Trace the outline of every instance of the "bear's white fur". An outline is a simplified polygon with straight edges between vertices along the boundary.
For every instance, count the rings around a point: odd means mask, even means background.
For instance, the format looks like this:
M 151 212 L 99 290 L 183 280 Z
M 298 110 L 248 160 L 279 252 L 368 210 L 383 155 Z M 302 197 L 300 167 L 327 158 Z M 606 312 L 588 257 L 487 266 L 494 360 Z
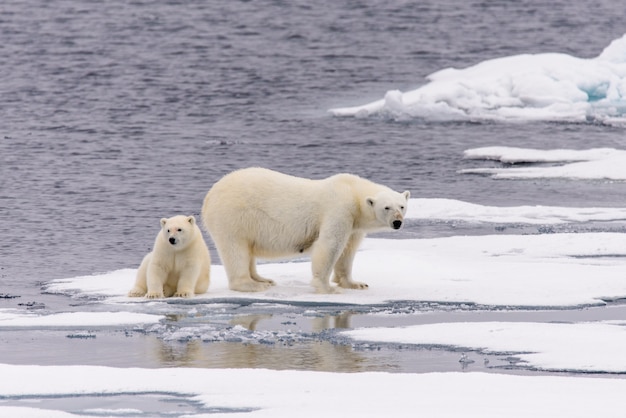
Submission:
M 135 285 L 128 295 L 132 297 L 162 298 L 171 296 L 180 297 L 189 297 L 206 292 L 210 281 L 210 254 L 194 216 L 177 215 L 168 219 L 164 218 L 160 220 L 161 229 L 156 238 L 153 251 L 145 256 L 137 272 Z
M 241 291 L 262 291 L 275 283 L 271 280 L 261 277 L 256 270 L 256 258 L 277 258 L 311 254 L 313 285 L 319 293 L 329 293 L 338 290 L 330 285 L 330 276 L 334 269 L 333 281 L 343 288 L 360 289 L 368 288 L 366 284 L 353 281 L 351 275 L 353 260 L 358 247 L 367 232 L 390 228 L 397 229 L 401 227 L 406 211 L 410 192 L 397 193 L 389 188 L 351 174 L 339 174 L 320 180 L 300 178 L 261 168 L 247 168 L 230 173 L 217 182 L 206 195 L 201 212 L 204 224 L 214 241 L 228 277 L 230 289 Z

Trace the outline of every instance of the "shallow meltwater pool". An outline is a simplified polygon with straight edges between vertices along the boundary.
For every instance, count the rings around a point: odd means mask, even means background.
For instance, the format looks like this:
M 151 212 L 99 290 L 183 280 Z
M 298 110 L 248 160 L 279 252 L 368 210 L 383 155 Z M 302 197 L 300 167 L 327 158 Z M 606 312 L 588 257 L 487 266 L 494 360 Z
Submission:
M 485 306 L 411 302 L 377 306 L 330 306 L 288 305 L 262 302 L 246 303 L 194 304 L 169 303 L 161 308 L 168 311 L 164 319 L 155 324 L 108 327 L 49 327 L 4 329 L 0 335 L 0 359 L 6 364 L 103 365 L 117 367 L 158 368 L 162 367 L 290 369 L 295 370 L 344 372 L 378 371 L 412 373 L 455 371 L 474 371 L 517 374 L 576 373 L 576 370 L 543 370 L 525 362 L 516 351 L 497 351 L 456 344 L 389 342 L 351 338 L 346 331 L 362 329 L 394 329 L 436 324 L 517 323 L 563 324 L 619 321 L 626 317 L 626 305 L 616 303 L 603 306 L 569 309 L 519 310 L 491 309 Z M 28 346 L 29 350 L 14 350 L 21 346 Z

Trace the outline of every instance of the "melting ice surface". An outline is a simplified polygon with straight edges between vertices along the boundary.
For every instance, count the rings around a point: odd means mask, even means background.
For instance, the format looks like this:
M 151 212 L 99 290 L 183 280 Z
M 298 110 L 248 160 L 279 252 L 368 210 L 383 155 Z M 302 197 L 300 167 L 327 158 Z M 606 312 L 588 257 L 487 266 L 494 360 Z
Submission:
M 336 116 L 366 117 L 370 115 L 381 115 L 398 119 L 417 118 L 432 120 L 550 120 L 579 121 L 592 120 L 607 123 L 622 123 L 626 121 L 626 34 L 608 45 L 599 56 L 589 59 L 579 58 L 561 53 L 524 54 L 487 60 L 464 69 L 450 68 L 441 70 L 427 76 L 428 83 L 414 90 L 402 93 L 396 90 L 387 92 L 383 99 L 361 106 L 330 109 L 331 113 Z

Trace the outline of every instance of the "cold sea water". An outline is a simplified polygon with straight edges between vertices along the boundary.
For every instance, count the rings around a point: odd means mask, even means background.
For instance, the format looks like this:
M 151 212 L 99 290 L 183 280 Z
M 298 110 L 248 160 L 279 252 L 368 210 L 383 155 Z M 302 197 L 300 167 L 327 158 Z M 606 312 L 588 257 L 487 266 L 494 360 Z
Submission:
M 501 206 L 534 205 L 623 207 L 626 183 L 601 180 L 576 181 L 565 179 L 501 180 L 458 172 L 486 163 L 463 159 L 465 149 L 495 145 L 547 149 L 624 148 L 624 126 L 596 121 L 451 121 L 423 118 L 399 119 L 391 117 L 343 118 L 330 115 L 330 108 L 361 105 L 381 98 L 389 90 L 411 90 L 425 83 L 427 74 L 449 67 L 464 68 L 492 58 L 528 53 L 557 52 L 590 59 L 626 32 L 625 1 L 464 1 L 442 0 L 408 1 L 213 1 L 137 0 L 83 1 L 5 0 L 0 5 L 0 217 L 2 225 L 0 255 L 0 308 L 24 308 L 30 304 L 52 310 L 71 309 L 69 298 L 42 294 L 41 284 L 50 280 L 136 267 L 152 246 L 160 218 L 182 213 L 198 216 L 205 193 L 222 175 L 241 167 L 262 166 L 301 176 L 317 178 L 348 171 L 400 190 L 410 189 L 413 197 L 457 199 L 479 204 Z M 7 348 L 2 361 L 56 363 L 54 351 L 13 353 Z M 26 332 L 22 337 L 40 347 L 62 346 L 52 330 L 37 337 Z M 133 352 L 114 340 L 108 347 L 112 365 L 127 354 L 127 364 L 134 364 Z M 414 237 L 447 235 L 446 227 L 420 229 L 417 223 L 400 232 Z

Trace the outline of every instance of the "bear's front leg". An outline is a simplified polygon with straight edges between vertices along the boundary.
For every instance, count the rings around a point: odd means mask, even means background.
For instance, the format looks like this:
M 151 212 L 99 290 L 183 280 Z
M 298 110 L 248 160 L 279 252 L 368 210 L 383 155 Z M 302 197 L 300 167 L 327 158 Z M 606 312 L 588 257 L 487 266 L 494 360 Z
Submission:
M 352 281 L 352 267 L 354 258 L 361 242 L 365 235 L 363 232 L 356 232 L 351 235 L 349 240 L 341 255 L 335 264 L 333 282 L 337 283 L 339 287 L 349 289 L 368 289 L 368 284 L 361 282 Z
M 339 258 L 348 240 L 351 233 L 351 227 L 346 224 L 334 224 L 321 231 L 318 239 L 313 245 L 311 258 L 313 278 L 312 284 L 318 293 L 339 293 L 340 289 L 330 285 L 330 276 L 334 266 Z
M 194 296 L 194 292 L 197 280 L 200 273 L 200 267 L 196 265 L 187 267 L 180 272 L 180 276 L 177 284 L 176 291 L 173 296 L 186 298 Z
M 148 267 L 147 274 L 147 292 L 146 297 L 151 299 L 160 298 L 164 298 L 164 291 L 163 287 L 167 280 L 168 272 L 164 268 L 159 265 L 155 263 L 151 263 Z

